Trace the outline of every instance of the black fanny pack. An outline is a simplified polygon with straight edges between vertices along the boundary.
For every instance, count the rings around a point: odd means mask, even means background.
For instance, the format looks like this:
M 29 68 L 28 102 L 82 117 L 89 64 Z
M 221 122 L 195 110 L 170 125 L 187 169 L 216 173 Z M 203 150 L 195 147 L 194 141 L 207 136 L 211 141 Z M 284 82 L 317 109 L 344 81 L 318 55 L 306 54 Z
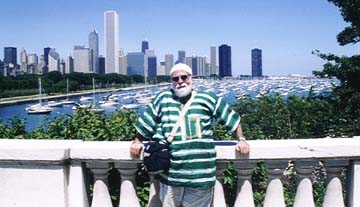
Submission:
M 152 142 L 145 143 L 144 152 L 144 163 L 145 167 L 148 172 L 162 172 L 167 171 L 170 167 L 170 160 L 171 156 L 169 151 L 169 147 L 170 143 L 166 142 L 150 141 Z

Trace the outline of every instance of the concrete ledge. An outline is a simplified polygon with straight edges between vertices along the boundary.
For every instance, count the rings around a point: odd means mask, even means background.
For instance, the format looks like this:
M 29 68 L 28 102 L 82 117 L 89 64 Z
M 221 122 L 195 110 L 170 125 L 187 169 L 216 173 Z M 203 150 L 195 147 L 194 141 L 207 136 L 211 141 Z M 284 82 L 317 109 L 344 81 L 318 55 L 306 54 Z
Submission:
M 76 160 L 105 160 L 103 161 L 110 160 L 140 160 L 139 158 L 135 158 L 130 155 L 130 148 L 131 142 L 129 141 L 86 141 L 72 147 L 70 153 L 70 158 Z
M 329 159 L 334 158 L 360 158 L 360 137 L 356 137 L 352 138 L 332 138 L 310 139 L 269 140 L 257 140 L 247 141 L 250 145 L 251 151 L 248 155 L 243 156 L 236 152 L 234 146 L 216 146 L 217 152 L 217 159 L 224 159 L 228 160 L 235 159 L 267 160 L 274 159 L 290 160 L 303 159 L 309 159 L 316 158 L 318 159 L 325 158 Z
M 37 161 L 60 162 L 69 159 L 70 148 L 75 145 L 81 143 L 81 140 L 27 140 L 5 139 L 0 139 L 0 161 L 9 161 L 13 160 L 20 161 Z

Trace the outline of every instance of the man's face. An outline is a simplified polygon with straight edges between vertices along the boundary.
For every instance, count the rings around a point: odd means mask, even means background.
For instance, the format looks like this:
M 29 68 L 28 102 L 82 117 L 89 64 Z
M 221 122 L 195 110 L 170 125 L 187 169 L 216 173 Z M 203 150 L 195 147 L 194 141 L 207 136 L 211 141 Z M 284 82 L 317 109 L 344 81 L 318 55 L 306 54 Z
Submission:
M 192 88 L 192 81 L 191 76 L 184 71 L 178 70 L 179 71 L 175 71 L 172 75 L 172 86 L 175 93 L 178 97 L 184 97 L 186 96 L 191 92 Z

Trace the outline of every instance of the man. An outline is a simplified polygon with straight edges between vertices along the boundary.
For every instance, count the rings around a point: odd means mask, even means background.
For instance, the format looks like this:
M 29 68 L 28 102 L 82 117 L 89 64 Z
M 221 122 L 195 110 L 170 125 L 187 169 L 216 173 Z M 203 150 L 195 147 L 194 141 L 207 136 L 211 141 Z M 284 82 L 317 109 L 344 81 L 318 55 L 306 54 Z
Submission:
M 190 106 L 182 120 L 180 125 L 170 146 L 171 158 L 171 165 L 169 171 L 159 174 L 160 184 L 160 199 L 164 207 L 204 207 L 211 206 L 216 176 L 216 153 L 213 141 L 212 120 L 215 119 L 230 131 L 235 132 L 238 142 L 235 149 L 243 154 L 249 153 L 249 146 L 245 140 L 240 123 L 240 116 L 230 108 L 228 104 L 221 98 L 212 93 L 204 92 L 197 92 Z M 166 140 L 175 124 L 180 117 L 180 113 L 183 107 L 193 94 L 192 89 L 192 69 L 185 64 L 180 63 L 173 66 L 170 72 L 172 79 L 172 89 L 166 90 L 159 93 L 149 105 L 142 116 L 140 116 L 138 122 L 134 125 L 138 133 L 131 147 L 130 151 L 133 156 L 139 156 L 143 147 L 142 140 Z

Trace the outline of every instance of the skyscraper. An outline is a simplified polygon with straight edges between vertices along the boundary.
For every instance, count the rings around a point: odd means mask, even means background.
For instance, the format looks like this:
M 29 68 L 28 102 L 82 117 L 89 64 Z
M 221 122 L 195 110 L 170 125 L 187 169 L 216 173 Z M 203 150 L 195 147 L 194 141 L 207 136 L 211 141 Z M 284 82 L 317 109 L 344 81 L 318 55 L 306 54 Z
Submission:
M 54 48 L 53 48 L 49 51 L 48 56 L 48 72 L 55 71 L 60 71 L 60 66 L 59 68 L 60 60 L 60 55 L 56 52 Z
M 143 42 L 142 40 L 142 51 L 145 55 L 146 50 L 149 49 L 149 45 L 148 41 L 144 40 Z
M 20 68 L 22 72 L 27 73 L 28 71 L 28 57 L 25 49 L 23 48 L 20 53 Z
M 231 59 L 231 47 L 225 44 L 224 44 L 220 46 L 219 47 L 219 76 L 221 77 L 225 77 L 232 76 Z
M 95 73 L 99 73 L 99 66 L 98 62 L 99 54 L 99 43 L 98 34 L 94 27 L 94 29 L 89 33 L 89 43 L 90 61 L 90 71 L 94 72 Z
M 86 73 L 93 72 L 89 70 L 90 66 L 90 55 L 89 48 L 87 48 L 83 46 L 75 46 L 74 49 L 74 72 L 79 72 Z
M 104 14 L 104 24 L 105 26 L 104 31 L 105 38 L 104 36 L 105 44 L 105 69 L 106 73 L 119 73 L 119 32 L 118 17 L 118 13 L 115 11 L 106 11 Z
M 15 66 L 17 65 L 17 48 L 13 47 L 5 47 L 4 50 L 4 63 L 8 65 L 10 64 L 14 64 L 12 65 Z
M 251 51 L 252 65 L 252 76 L 255 77 L 261 77 L 262 75 L 262 50 L 257 48 L 256 48 Z
M 148 77 L 156 77 L 157 75 L 157 60 L 156 56 L 149 56 L 148 59 Z
M 176 62 L 177 63 L 184 63 L 184 58 L 185 60 L 186 55 L 184 50 L 179 50 L 178 53 L 178 58 Z
M 216 63 L 216 46 L 210 46 L 210 75 L 218 75 L 218 73 Z
M 170 71 L 174 64 L 174 58 L 173 54 L 165 54 L 165 71 L 166 75 L 170 75 Z
M 68 56 L 65 60 L 65 73 L 73 73 L 74 71 L 74 61 L 72 57 L 73 56 Z
M 144 66 L 144 54 L 141 52 L 130 52 L 128 53 L 127 54 L 127 74 L 130 75 L 135 75 L 135 74 L 144 76 L 145 75 Z
M 50 47 L 46 47 L 45 49 L 44 47 L 44 54 L 43 56 L 44 60 L 42 69 L 42 73 L 47 73 L 48 71 L 48 55 L 50 51 L 51 48 Z

